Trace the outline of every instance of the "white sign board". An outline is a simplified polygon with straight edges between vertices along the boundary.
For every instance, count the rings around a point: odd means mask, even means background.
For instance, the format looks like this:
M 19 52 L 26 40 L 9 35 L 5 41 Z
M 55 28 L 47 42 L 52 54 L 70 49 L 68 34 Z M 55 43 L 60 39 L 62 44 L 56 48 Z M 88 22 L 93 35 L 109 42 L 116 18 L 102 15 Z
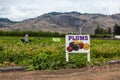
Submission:
M 66 35 L 66 50 L 65 48 L 66 52 L 66 61 L 69 61 L 69 53 L 87 53 L 88 57 L 88 62 L 90 62 L 90 36 L 88 35 Z

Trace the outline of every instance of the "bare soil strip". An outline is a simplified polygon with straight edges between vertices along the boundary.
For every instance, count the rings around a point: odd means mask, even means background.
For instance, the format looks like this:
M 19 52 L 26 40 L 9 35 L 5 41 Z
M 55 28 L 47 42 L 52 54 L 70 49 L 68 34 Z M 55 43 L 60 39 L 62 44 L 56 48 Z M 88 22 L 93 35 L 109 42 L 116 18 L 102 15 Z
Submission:
M 0 72 L 0 80 L 120 80 L 120 64 L 113 64 L 115 65 L 111 64 L 113 65 L 99 67 L 95 66 L 97 67 L 88 67 L 77 69 L 69 69 L 55 70 L 49 71 L 45 70 L 41 71 L 16 71 L 10 72 L 12 71 L 8 72 Z

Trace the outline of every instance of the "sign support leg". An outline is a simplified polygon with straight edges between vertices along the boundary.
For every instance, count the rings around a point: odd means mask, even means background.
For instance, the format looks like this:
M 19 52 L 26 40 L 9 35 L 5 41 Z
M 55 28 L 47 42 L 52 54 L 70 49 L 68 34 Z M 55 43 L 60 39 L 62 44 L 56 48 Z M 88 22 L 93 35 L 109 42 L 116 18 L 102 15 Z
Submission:
M 90 64 L 90 52 L 88 52 L 87 55 L 87 60 Z
M 70 61 L 69 60 L 69 53 L 66 52 L 66 62 Z

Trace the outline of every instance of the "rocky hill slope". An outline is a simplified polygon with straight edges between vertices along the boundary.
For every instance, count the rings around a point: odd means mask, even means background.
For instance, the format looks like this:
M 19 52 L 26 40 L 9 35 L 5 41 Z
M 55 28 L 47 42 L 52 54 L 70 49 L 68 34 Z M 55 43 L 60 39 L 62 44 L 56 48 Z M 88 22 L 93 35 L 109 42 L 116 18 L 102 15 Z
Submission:
M 50 13 L 49 13 L 39 16 L 38 17 L 29 19 L 19 22 L 10 21 L 9 19 L 5 18 L 0 18 L 0 30 L 11 30 L 24 31 L 26 30 L 31 31 L 29 30 L 34 31 L 48 31 L 52 32 L 67 33 L 77 33 L 78 35 L 79 31 L 79 27 L 80 28 L 82 29 L 82 33 L 93 34 L 94 34 L 95 29 L 99 26 L 105 29 L 112 28 L 116 24 L 120 25 L 120 14 L 109 15 L 97 14 L 86 14 L 88 13 L 83 14 L 78 12 L 67 12 L 63 13 L 57 12 L 52 12 Z

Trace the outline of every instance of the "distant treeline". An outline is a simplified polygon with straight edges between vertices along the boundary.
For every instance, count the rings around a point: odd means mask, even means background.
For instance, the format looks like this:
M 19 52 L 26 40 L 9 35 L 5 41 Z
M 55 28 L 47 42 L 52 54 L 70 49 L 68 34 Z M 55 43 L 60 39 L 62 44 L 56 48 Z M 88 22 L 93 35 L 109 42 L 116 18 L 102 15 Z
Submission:
M 28 31 L 0 31 L 0 36 L 25 36 L 23 35 L 27 34 L 31 36 L 38 37 L 64 37 L 65 35 L 66 34 L 61 34 L 57 32 L 46 32 L 38 31 L 40 32 Z
M 40 32 L 28 31 L 1 31 L 0 29 L 0 36 L 24 36 L 26 34 L 30 35 L 28 36 L 39 37 L 65 37 L 65 34 L 61 34 L 57 32 L 46 32 L 38 31 Z M 91 33 L 90 37 L 93 38 L 110 38 L 114 36 L 111 34 L 94 34 L 92 35 Z M 74 34 L 69 34 L 72 35 Z
M 114 35 L 110 34 L 93 34 L 95 35 L 90 35 L 91 38 L 113 38 Z
M 109 34 L 120 35 L 120 25 L 116 24 L 113 26 L 113 31 L 110 27 L 106 30 L 99 26 L 95 29 L 95 34 Z

